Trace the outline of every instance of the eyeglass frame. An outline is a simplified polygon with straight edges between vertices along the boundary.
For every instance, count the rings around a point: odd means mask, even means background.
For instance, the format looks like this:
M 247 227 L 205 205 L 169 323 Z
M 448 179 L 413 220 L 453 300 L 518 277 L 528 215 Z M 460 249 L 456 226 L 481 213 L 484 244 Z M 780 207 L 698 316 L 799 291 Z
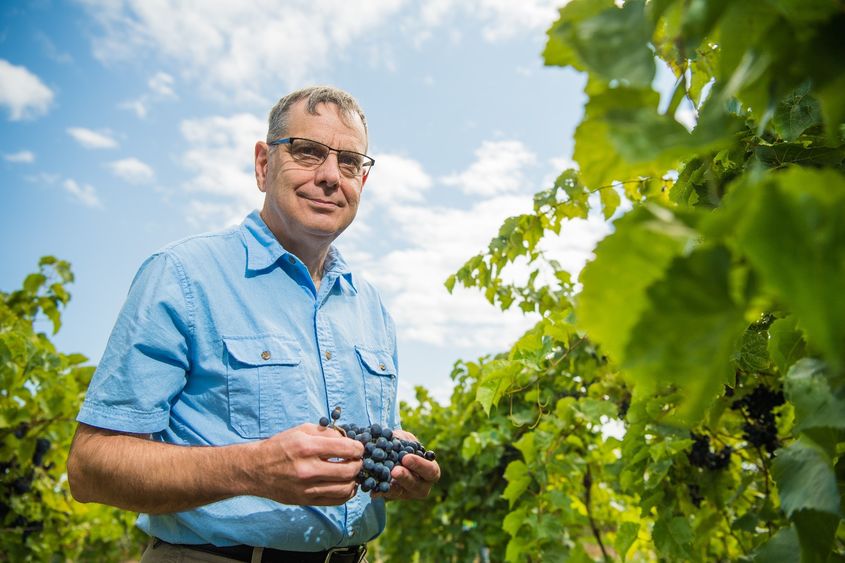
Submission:
M 362 169 L 366 168 L 366 172 L 362 172 L 361 176 L 354 176 L 357 177 L 366 178 L 370 172 L 371 168 L 375 165 L 375 159 L 365 154 L 354 151 L 343 149 L 337 149 L 315 140 L 301 137 L 286 137 L 282 138 L 276 139 L 267 143 L 270 146 L 277 146 L 285 144 L 292 145 L 296 140 L 307 141 L 322 146 L 328 149 L 326 157 L 317 167 L 321 166 L 325 161 L 330 153 L 333 152 L 337 153 L 338 155 L 342 152 L 360 156 L 369 161 L 369 164 L 363 164 Z

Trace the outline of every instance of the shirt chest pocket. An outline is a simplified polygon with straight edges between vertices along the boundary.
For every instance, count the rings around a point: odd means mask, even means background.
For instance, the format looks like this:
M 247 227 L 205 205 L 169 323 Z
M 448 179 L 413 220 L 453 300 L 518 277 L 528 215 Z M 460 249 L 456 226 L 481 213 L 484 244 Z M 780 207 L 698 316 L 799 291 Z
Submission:
M 231 427 L 243 438 L 265 438 L 305 420 L 304 384 L 296 380 L 301 379 L 300 368 L 303 353 L 298 342 L 276 335 L 253 335 L 249 336 L 223 336 L 227 374 L 228 407 Z
M 394 402 L 396 397 L 397 371 L 392 355 L 385 350 L 356 346 L 355 350 L 362 370 L 368 415 L 371 422 L 376 422 L 383 426 L 393 428 L 396 424 L 394 417 Z

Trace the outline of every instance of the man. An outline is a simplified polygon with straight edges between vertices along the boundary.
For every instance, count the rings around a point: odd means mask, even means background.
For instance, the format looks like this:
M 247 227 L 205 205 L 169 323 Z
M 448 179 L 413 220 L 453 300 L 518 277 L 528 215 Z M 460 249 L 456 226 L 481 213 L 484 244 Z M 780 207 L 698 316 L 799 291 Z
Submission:
M 344 422 L 397 427 L 397 356 L 394 325 L 374 288 L 354 274 L 331 243 L 353 222 L 372 161 L 367 155 L 366 118 L 355 100 L 344 91 L 318 86 L 298 91 L 281 99 L 271 112 L 267 140 L 255 144 L 255 173 L 258 187 L 265 195 L 262 211 L 251 213 L 239 227 L 176 242 L 148 259 L 137 274 L 78 417 L 79 425 L 68 461 L 68 478 L 74 497 L 141 512 L 137 525 L 154 538 L 141 561 L 193 561 L 362 561 L 366 543 L 385 528 L 384 498 L 357 490 L 356 477 L 362 466 L 363 444 L 313 423 L 340 405 Z M 393 483 L 387 499 L 424 498 L 441 475 L 437 463 L 408 455 L 392 471 Z M 398 437 L 413 440 L 413 435 L 397 430 Z

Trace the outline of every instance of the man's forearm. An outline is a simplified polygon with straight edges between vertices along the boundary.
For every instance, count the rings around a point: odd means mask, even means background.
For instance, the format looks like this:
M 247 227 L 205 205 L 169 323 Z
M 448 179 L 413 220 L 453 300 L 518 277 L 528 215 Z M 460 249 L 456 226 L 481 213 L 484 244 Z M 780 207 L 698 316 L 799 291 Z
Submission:
M 122 434 L 80 424 L 68 459 L 68 477 L 73 497 L 82 502 L 97 502 L 139 512 L 152 513 L 166 513 L 183 511 L 230 497 L 250 493 L 247 484 L 251 482 L 248 473 L 252 444 L 217 447 L 185 447 L 151 441 L 142 436 Z

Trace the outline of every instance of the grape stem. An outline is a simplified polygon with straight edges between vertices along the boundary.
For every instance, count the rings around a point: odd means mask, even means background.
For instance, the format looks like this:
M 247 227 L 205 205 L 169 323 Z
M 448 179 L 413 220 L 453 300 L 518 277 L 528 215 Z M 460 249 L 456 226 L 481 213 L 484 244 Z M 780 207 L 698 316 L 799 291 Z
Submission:
M 588 463 L 583 480 L 583 484 L 585 489 L 584 498 L 584 502 L 589 523 L 593 534 L 603 555 L 604 561 L 610 562 L 611 560 L 602 541 L 600 533 L 592 514 L 591 503 L 591 497 L 592 477 L 590 465 Z

